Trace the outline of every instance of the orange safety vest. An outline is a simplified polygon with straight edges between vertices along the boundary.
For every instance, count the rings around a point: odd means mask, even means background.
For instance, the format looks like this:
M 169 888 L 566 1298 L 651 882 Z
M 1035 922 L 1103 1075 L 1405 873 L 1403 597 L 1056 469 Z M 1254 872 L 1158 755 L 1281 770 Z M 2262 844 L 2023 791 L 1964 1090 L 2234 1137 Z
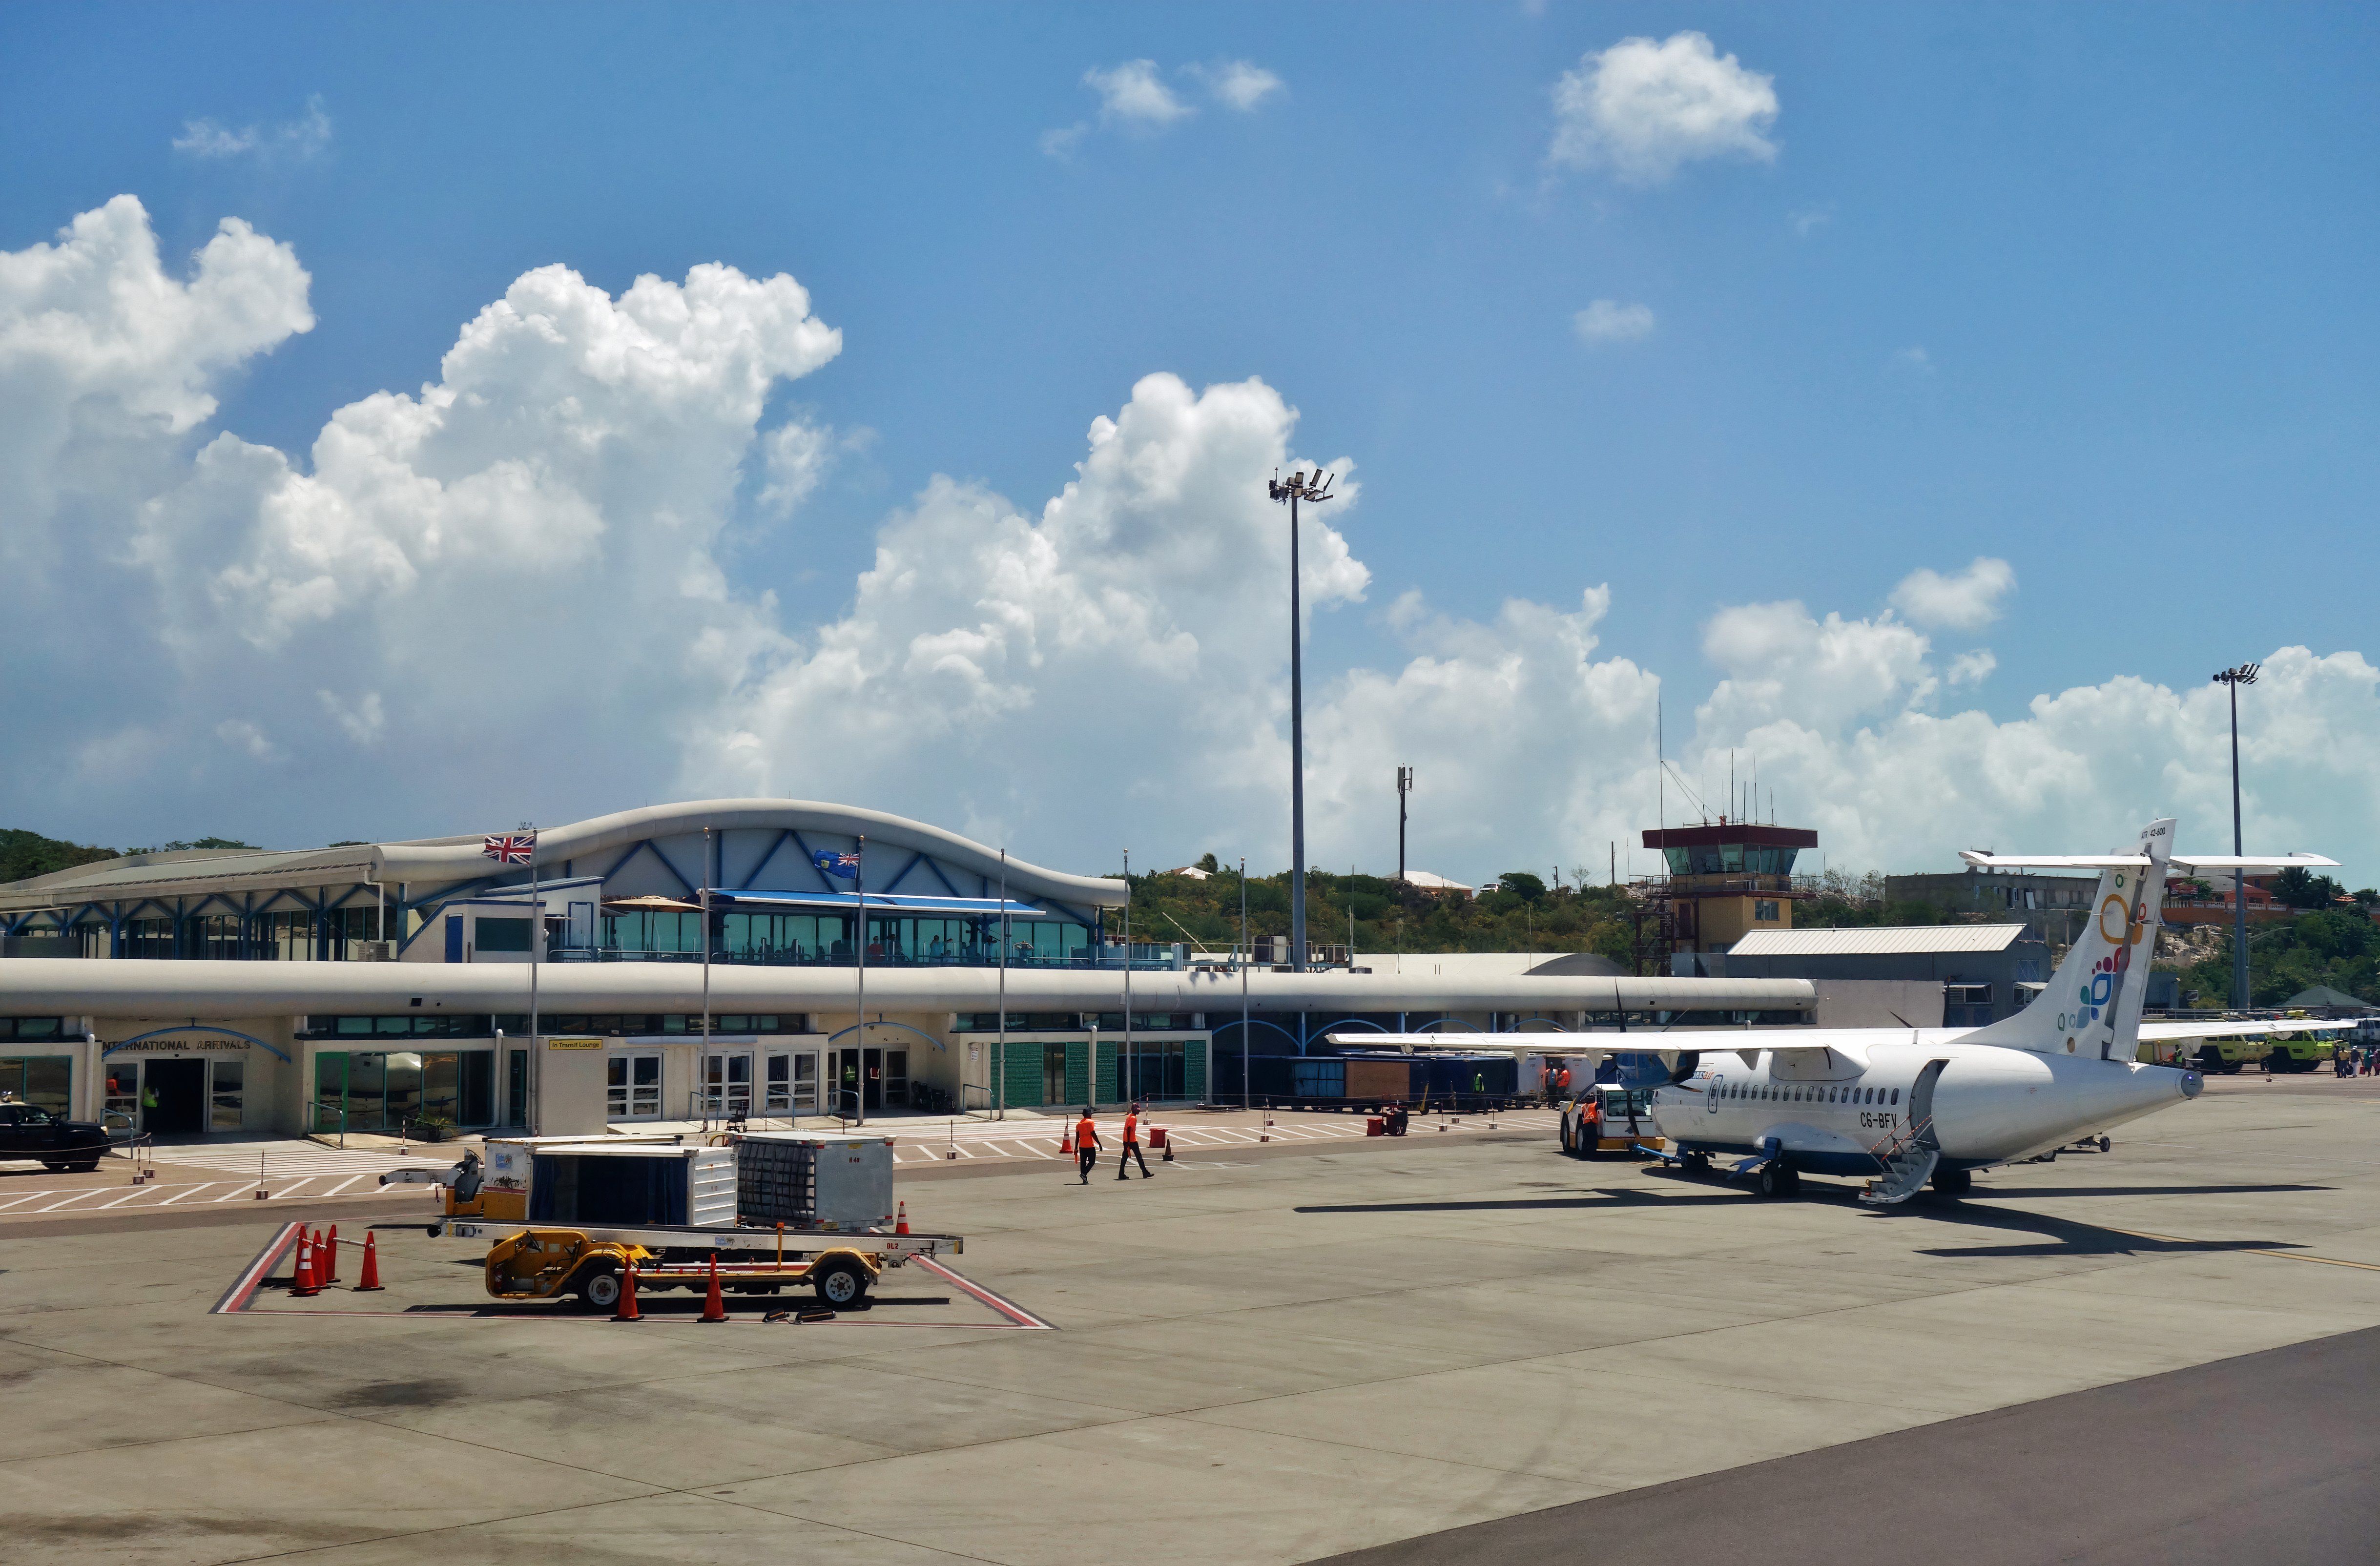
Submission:
M 1122 1138 L 1124 1145 L 1135 1145 L 1138 1141 L 1136 1114 L 1127 1114 L 1123 1122 Z
M 1078 1149 L 1091 1146 L 1098 1140 L 1095 1123 L 1092 1119 L 1086 1117 L 1080 1121 L 1076 1129 L 1076 1145 Z

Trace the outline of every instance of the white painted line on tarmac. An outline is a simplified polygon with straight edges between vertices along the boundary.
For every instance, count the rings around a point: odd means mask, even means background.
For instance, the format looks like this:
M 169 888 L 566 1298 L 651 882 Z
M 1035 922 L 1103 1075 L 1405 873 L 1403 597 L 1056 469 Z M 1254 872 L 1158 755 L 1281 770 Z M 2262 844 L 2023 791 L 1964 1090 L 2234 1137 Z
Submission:
M 253 1188 L 243 1183 L 224 1196 L 211 1199 L 214 1204 L 234 1200 L 249 1196 Z
M 34 1191 L 28 1195 L 18 1197 L 0 1205 L 0 1211 L 4 1211 L 27 1202 L 37 1200 L 42 1196 L 56 1194 L 54 1188 Z
M 32 1209 L 36 1212 L 44 1213 L 56 1210 L 89 1196 L 98 1195 L 104 1191 L 106 1187 L 92 1187 L 75 1193 L 54 1204 Z
M 299 1187 L 319 1177 L 312 1175 L 307 1175 L 299 1178 L 290 1185 L 276 1193 L 279 1197 L 287 1198 Z
M 114 1200 L 101 1204 L 102 1209 L 112 1208 L 128 1203 L 141 1196 L 149 1193 L 149 1188 L 145 1186 L 137 1186 L 120 1196 Z
M 208 1183 L 191 1186 L 158 1204 L 160 1207 L 171 1205 L 204 1190 L 212 1189 L 216 1183 Z
M 1056 1155 L 1040 1147 L 1032 1142 L 1021 1141 L 1011 1144 L 1023 1150 L 1026 1155 L 1043 1159 L 1053 1159 Z
M 320 1195 L 326 1196 L 335 1196 L 356 1183 L 367 1177 L 367 1175 L 359 1172 Z

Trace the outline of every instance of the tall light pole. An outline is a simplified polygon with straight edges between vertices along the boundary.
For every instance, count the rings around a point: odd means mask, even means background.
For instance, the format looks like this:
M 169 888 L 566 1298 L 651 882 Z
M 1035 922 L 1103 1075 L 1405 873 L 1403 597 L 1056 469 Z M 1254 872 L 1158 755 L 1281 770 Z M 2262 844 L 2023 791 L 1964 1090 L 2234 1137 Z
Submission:
M 1399 799 L 1399 844 L 1398 880 L 1401 883 L 1407 879 L 1406 846 L 1407 797 L 1414 787 L 1414 769 L 1409 766 L 1399 766 L 1397 770 L 1397 789 Z
M 2260 665 L 2252 662 L 2219 672 L 2212 681 L 2228 686 L 2231 732 L 2231 763 L 2235 858 L 2244 855 L 2241 818 L 2237 692 L 2240 686 L 2254 684 Z M 2234 1009 L 2250 1005 L 2249 967 L 2244 867 L 2234 866 L 2235 935 L 2234 971 L 2231 1000 Z
M 1295 470 L 1288 480 L 1271 480 L 1268 490 L 1271 500 L 1290 506 L 1293 799 L 1293 829 L 1291 893 L 1291 971 L 1305 971 L 1306 958 L 1302 721 L 1302 651 L 1299 549 L 1299 503 L 1320 504 L 1332 497 L 1329 492 L 1335 477 L 1317 469 L 1312 473 Z

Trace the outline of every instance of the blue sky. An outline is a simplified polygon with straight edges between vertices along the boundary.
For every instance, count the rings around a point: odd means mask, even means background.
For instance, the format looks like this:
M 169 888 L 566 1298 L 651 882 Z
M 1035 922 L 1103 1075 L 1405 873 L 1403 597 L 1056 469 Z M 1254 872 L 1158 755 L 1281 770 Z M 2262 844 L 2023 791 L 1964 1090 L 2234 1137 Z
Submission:
M 2215 668 L 2299 644 L 2326 671 L 2363 646 L 2374 426 L 2375 22 L 2356 8 L 1586 6 L 1525 6 L 212 8 L 18 6 L 0 15 L 0 251 L 24 251 L 119 194 L 140 200 L 170 274 L 231 215 L 295 252 L 315 322 L 212 375 L 213 414 L 176 437 L 183 458 L 218 431 L 306 461 L 332 412 L 382 390 L 418 393 L 466 323 L 531 269 L 560 262 L 608 295 L 709 262 L 797 279 L 842 352 L 771 390 L 756 427 L 816 426 L 834 455 L 789 520 L 756 518 L 748 474 L 710 544 L 727 582 L 793 644 L 855 614 L 855 579 L 936 474 L 976 482 L 1033 518 L 1086 460 L 1086 431 L 1160 371 L 1197 389 L 1257 378 L 1296 411 L 1291 455 L 1353 461 L 1361 499 L 1334 520 L 1369 580 L 1316 615 L 1309 667 L 1318 687 L 1457 655 L 1390 607 L 1415 589 L 1448 625 L 1490 627 L 1512 598 L 1566 610 L 1608 585 L 1593 652 L 1658 677 L 1673 740 L 1717 699 L 1703 742 L 1803 756 L 1802 815 L 1840 802 L 1864 732 L 1966 712 L 2022 725 L 2036 698 L 2131 677 L 2192 697 Z M 352 755 L 277 732 L 246 757 L 284 770 L 267 795 L 335 778 L 339 807 L 260 807 L 251 768 L 104 749 L 111 724 L 165 725 L 118 677 L 59 712 L 22 690 L 0 699 L 63 760 L 6 787 L 11 822 L 115 841 L 214 830 L 319 836 L 477 830 L 485 773 L 443 753 L 428 787 L 398 782 L 412 710 Z M 1269 795 L 1189 786 L 1184 757 L 1109 753 L 1089 723 L 1036 732 L 1054 760 L 982 790 L 996 735 L 977 733 L 956 783 L 926 739 L 767 772 L 781 793 L 891 792 L 883 802 L 1077 864 L 1137 833 L 1155 854 L 1279 849 Z M 1625 40 L 1689 32 L 1774 90 L 1767 152 L 1686 156 L 1663 178 L 1555 162 L 1556 84 Z M 1982 555 L 2013 569 L 1984 624 L 1923 625 L 1930 677 L 1907 663 L 1866 704 L 1812 715 L 1788 691 L 1728 730 L 1724 692 L 1759 673 L 1713 656 L 1713 625 L 1734 609 L 1791 601 L 1873 630 L 1912 570 L 1956 573 Z M 1476 738 L 1416 723 L 1386 742 L 1431 775 L 1466 774 L 1451 874 L 1582 856 L 1647 812 L 1579 794 L 1644 794 L 1643 780 L 1533 753 L 1557 774 L 1502 821 Z M 539 783 L 521 809 L 580 813 L 700 789 L 705 740 L 673 730 L 666 708 L 623 730 L 585 788 Z M 1974 825 L 2063 833 L 2078 812 L 2011 789 L 1991 799 L 1912 802 L 1867 858 L 1934 857 Z M 2204 803 L 2203 764 L 2169 773 L 2145 723 L 2074 830 L 2107 837 L 2140 809 Z M 2344 857 L 2372 812 L 2368 783 L 2280 797 L 2269 819 Z M 1169 121 L 1107 115 L 1087 75 L 1143 59 L 1185 113 Z M 187 704 L 253 673 L 191 653 L 194 625 L 170 651 Z M 1280 80 L 1244 113 L 1208 85 L 1235 60 Z M 1600 299 L 1650 330 L 1589 342 L 1573 321 Z M 1372 823 L 1371 747 L 1352 734 L 1336 755 Z M 334 616 L 309 655 L 405 634 Z M 1371 824 L 1321 835 L 1333 860 L 1378 856 Z M 1249 617 L 1191 613 L 1208 639 L 1270 635 Z M 1516 712 L 1611 750 L 1571 710 Z M 1277 702 L 1280 673 L 1248 663 L 1250 703 Z M 1213 757 L 1246 737 L 1188 726 L 1184 742 Z M 1994 667 L 1945 685 L 1953 658 L 1988 646 Z M 1050 792 L 1078 785 L 1113 805 L 1053 810 Z M 2312 706 L 2352 726 L 2370 690 Z M 1231 592 L 1278 595 L 1279 570 L 1252 570 Z M 126 610 L 125 637 L 157 635 L 159 614 Z M 1074 688 L 1031 687 L 1042 709 L 1082 702 Z M 1118 701 L 1177 698 L 1123 679 Z

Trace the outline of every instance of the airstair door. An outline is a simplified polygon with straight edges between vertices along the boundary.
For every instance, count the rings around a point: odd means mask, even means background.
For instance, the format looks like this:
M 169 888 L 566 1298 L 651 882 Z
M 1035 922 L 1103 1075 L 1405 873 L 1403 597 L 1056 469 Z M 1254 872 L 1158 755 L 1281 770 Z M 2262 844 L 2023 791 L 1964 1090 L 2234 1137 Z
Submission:
M 1910 1140 L 1916 1145 L 1938 1148 L 1939 1144 L 1935 1132 L 1933 1100 L 1936 1085 L 1949 1062 L 1946 1059 L 1936 1059 L 1928 1062 L 1917 1075 L 1911 1093 L 1909 1120 Z

